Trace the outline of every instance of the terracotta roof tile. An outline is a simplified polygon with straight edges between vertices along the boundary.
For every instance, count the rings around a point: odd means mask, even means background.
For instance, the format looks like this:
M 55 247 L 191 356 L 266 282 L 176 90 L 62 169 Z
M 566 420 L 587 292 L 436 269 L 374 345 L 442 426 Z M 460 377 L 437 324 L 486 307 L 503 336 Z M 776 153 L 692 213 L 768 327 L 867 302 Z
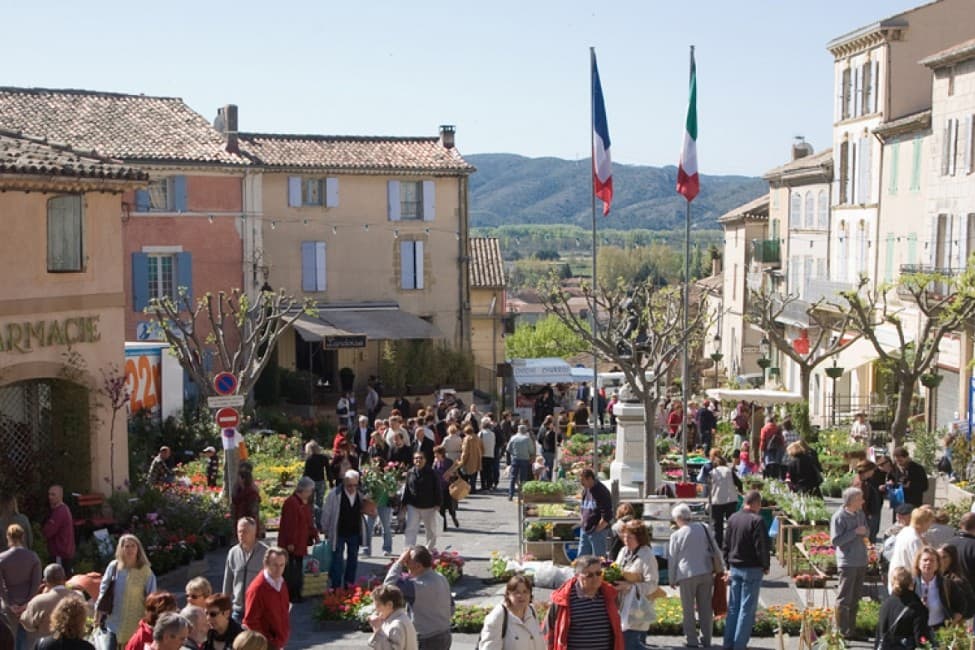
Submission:
M 414 137 L 299 135 L 248 133 L 239 133 L 240 150 L 256 164 L 269 167 L 313 169 L 378 173 L 432 173 L 469 174 L 476 169 L 464 160 L 455 148 L 446 149 L 437 137 Z
M 505 280 L 503 260 L 498 239 L 493 237 L 470 237 L 469 242 L 469 259 L 470 287 L 475 288 L 497 288 L 505 286 Z
M 8 174 L 71 177 L 94 179 L 133 180 L 148 180 L 147 173 L 139 169 L 121 164 L 120 162 L 85 153 L 80 153 L 61 145 L 54 145 L 35 138 L 31 138 L 10 132 L 0 130 L 0 174 Z
M 79 151 L 96 151 L 100 154 L 128 161 L 236 164 L 248 164 L 248 159 L 227 152 L 225 138 L 200 115 L 189 108 L 181 99 L 77 90 L 0 87 L 0 128 L 56 141 Z

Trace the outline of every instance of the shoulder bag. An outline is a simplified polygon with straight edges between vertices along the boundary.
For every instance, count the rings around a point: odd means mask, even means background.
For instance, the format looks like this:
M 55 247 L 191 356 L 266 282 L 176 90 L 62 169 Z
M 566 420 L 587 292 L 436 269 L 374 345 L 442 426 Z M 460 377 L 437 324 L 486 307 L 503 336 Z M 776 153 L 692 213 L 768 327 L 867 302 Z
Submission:
M 712 565 L 712 573 L 717 574 L 722 574 L 726 571 L 722 557 L 717 548 L 713 538 L 707 526 L 703 524 L 700 524 L 707 538 L 710 551 L 710 557 Z
M 106 617 L 111 615 L 113 611 L 114 596 L 117 579 L 117 563 L 113 563 L 112 568 L 112 577 L 104 593 L 100 595 L 96 602 L 95 609 L 96 613 L 104 615 Z

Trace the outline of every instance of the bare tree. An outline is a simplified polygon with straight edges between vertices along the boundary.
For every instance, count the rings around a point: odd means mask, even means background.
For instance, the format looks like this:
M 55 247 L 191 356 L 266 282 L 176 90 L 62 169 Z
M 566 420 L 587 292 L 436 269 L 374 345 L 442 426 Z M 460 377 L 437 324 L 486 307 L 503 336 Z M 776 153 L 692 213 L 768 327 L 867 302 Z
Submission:
M 917 320 L 916 337 L 912 337 L 905 329 L 904 317 L 912 315 L 904 305 L 891 305 L 888 296 L 892 287 L 884 285 L 871 290 L 867 277 L 862 278 L 856 290 L 840 292 L 840 301 L 834 305 L 838 310 L 848 311 L 851 317 L 849 326 L 868 340 L 874 348 L 879 360 L 890 369 L 897 384 L 897 401 L 891 432 L 895 445 L 902 445 L 911 413 L 911 402 L 917 382 L 931 367 L 943 338 L 947 333 L 967 327 L 975 315 L 975 268 L 971 261 L 965 270 L 957 275 L 921 272 L 901 274 L 895 288 L 902 301 L 913 303 Z M 892 326 L 897 338 L 894 348 L 882 346 L 876 330 L 884 325 Z
M 853 314 L 828 308 L 824 300 L 808 304 L 803 311 L 808 320 L 809 345 L 807 353 L 800 353 L 786 337 L 780 317 L 799 301 L 798 295 L 790 294 L 784 296 L 763 286 L 759 291 L 750 291 L 746 319 L 764 331 L 773 346 L 798 365 L 800 373 L 799 393 L 808 401 L 812 371 L 827 359 L 841 352 L 858 340 L 863 335 L 857 332 L 852 336 L 843 336 L 852 326 Z
M 146 310 L 163 334 L 180 363 L 198 386 L 202 394 L 213 395 L 214 391 L 204 364 L 207 354 L 212 353 L 221 369 L 232 373 L 238 378 L 238 394 L 248 395 L 267 363 L 279 337 L 308 307 L 283 291 L 262 291 L 255 302 L 236 288 L 227 292 L 209 293 L 193 302 L 184 287 L 179 287 L 177 298 L 152 299 Z
M 569 305 L 569 294 L 564 291 L 556 279 L 550 279 L 543 294 L 543 302 L 548 312 L 553 314 L 578 336 L 592 345 L 600 358 L 617 366 L 623 374 L 634 395 L 643 405 L 646 429 L 644 455 L 645 471 L 644 492 L 649 495 L 653 493 L 657 479 L 656 473 L 655 416 L 663 379 L 686 345 L 700 345 L 708 315 L 700 309 L 689 315 L 687 330 L 683 325 L 683 309 L 680 289 L 676 287 L 654 287 L 650 282 L 628 287 L 621 282 L 613 287 L 582 285 L 582 291 L 589 313 L 596 315 L 594 329 L 577 317 Z

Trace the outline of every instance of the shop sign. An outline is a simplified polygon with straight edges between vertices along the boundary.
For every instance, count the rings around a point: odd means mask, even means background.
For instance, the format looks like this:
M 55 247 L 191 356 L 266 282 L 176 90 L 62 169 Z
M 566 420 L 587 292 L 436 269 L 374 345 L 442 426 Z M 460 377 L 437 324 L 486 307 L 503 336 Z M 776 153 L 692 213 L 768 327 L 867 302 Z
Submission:
M 10 322 L 0 322 L 0 352 L 10 352 L 29 353 L 42 348 L 60 346 L 70 346 L 82 343 L 97 343 L 100 339 L 98 328 L 99 315 L 89 315 L 62 319 Z
M 365 335 L 326 335 L 324 338 L 324 348 L 333 350 L 335 349 L 362 348 L 366 347 L 366 341 L 367 339 Z

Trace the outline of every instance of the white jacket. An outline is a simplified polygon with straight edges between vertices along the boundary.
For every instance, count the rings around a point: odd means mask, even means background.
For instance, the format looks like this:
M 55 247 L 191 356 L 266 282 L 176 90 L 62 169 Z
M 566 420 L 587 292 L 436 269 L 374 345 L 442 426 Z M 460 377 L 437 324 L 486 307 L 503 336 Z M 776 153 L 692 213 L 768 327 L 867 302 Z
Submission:
M 524 621 L 511 613 L 507 611 L 507 629 L 502 639 L 505 614 L 505 607 L 500 603 L 486 616 L 480 637 L 479 650 L 546 650 L 546 643 L 540 624 L 534 610 L 529 604 Z
M 369 640 L 369 646 L 377 650 L 418 650 L 419 646 L 416 631 L 405 609 L 401 608 L 393 612 L 382 624 L 381 628 L 373 633 Z
M 632 589 L 637 589 L 641 597 L 647 597 L 659 587 L 659 578 L 658 563 L 651 547 L 647 546 L 642 546 L 637 549 L 635 556 L 631 556 L 627 559 L 628 550 L 625 546 L 620 551 L 616 559 L 616 563 L 625 573 L 641 573 L 642 581 L 633 583 Z M 621 611 L 622 630 L 638 629 L 627 625 L 625 613 Z M 641 629 L 645 631 L 649 629 L 650 620 L 646 621 L 646 626 Z M 621 603 L 627 603 L 625 596 L 621 598 Z
M 916 554 L 925 543 L 924 539 L 911 525 L 906 526 L 896 535 L 892 554 L 890 560 L 888 572 L 888 589 L 893 593 L 893 586 L 891 581 L 891 577 L 895 568 L 900 567 L 904 567 L 909 571 L 913 571 L 913 563 Z

